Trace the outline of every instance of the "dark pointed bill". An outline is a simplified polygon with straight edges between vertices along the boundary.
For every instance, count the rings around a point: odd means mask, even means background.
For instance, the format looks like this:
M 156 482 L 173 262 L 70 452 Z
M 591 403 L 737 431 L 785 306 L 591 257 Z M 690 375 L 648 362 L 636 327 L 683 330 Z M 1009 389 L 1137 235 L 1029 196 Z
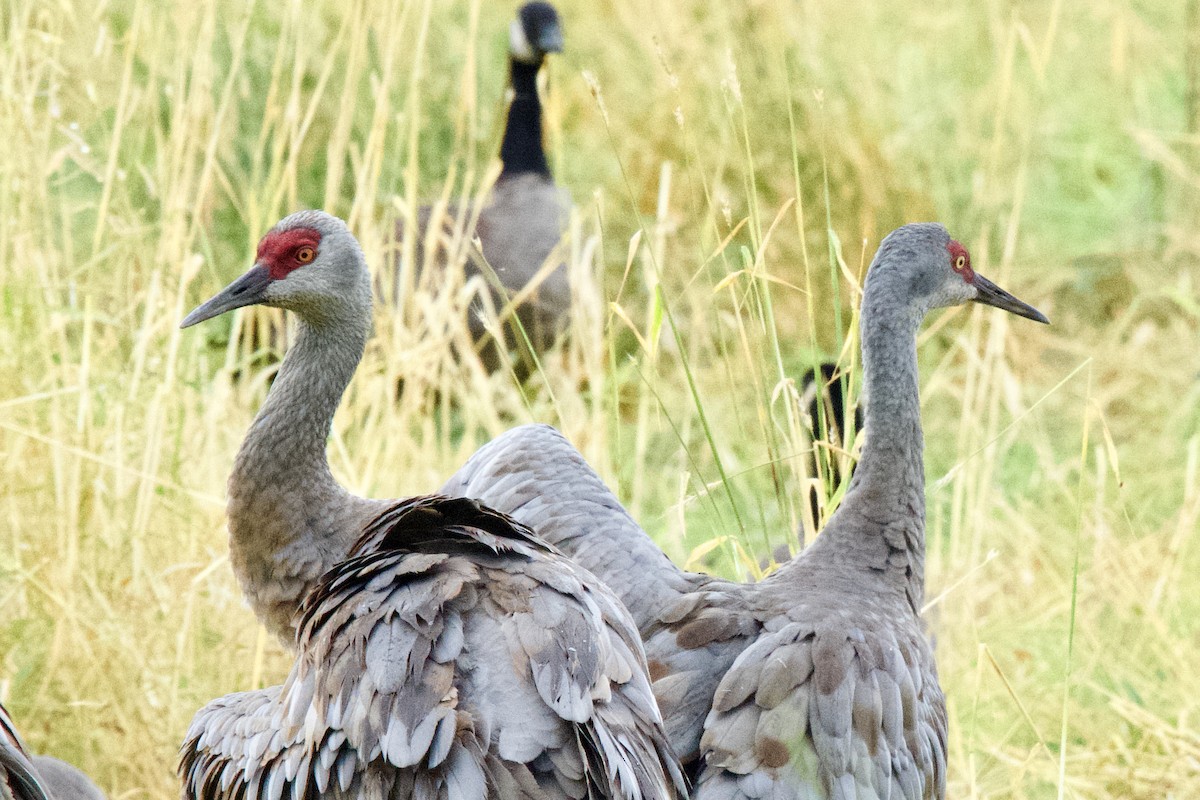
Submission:
M 262 302 L 265 291 L 272 279 L 267 268 L 261 264 L 257 264 L 209 300 L 196 308 L 181 322 L 180 327 L 185 328 L 220 315 L 230 310 Z
M 972 300 L 979 303 L 989 305 L 1007 311 L 1016 315 L 1042 323 L 1049 324 L 1049 320 L 1040 311 L 1018 299 L 981 275 L 975 273 L 974 285 L 978 291 L 978 295 Z
M 537 43 L 538 48 L 544 53 L 558 53 L 562 52 L 564 44 L 564 40 L 561 28 L 557 24 L 544 29 L 539 35 Z

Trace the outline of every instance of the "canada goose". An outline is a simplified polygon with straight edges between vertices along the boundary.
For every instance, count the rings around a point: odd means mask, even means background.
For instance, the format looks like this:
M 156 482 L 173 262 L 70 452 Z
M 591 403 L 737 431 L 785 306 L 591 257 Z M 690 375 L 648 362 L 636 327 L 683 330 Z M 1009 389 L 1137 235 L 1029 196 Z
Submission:
M 482 253 L 469 253 L 464 268 L 466 280 L 479 279 L 497 312 L 537 277 L 562 238 L 571 205 L 569 197 L 553 180 L 543 146 L 541 101 L 538 94 L 537 77 L 547 54 L 562 51 L 563 37 L 558 14 L 551 4 L 537 0 L 524 4 L 509 27 L 509 64 L 512 93 L 500 154 L 503 169 L 478 213 L 474 229 L 467 232 L 467 239 L 478 238 Z M 549 348 L 566 326 L 573 292 L 565 263 L 559 263 L 537 283 L 535 291 L 516 309 L 516 317 L 536 352 Z M 432 231 L 436 210 L 428 206 L 419 209 L 417 223 L 423 239 L 416 246 L 418 275 L 433 264 L 443 269 L 449 257 L 444 236 L 452 238 L 455 221 L 472 218 L 472 207 L 449 206 L 436 217 L 437 227 Z M 486 333 L 479 304 L 473 305 L 468 321 L 471 337 L 478 342 Z M 523 338 L 507 321 L 505 349 L 523 351 Z M 488 369 L 494 369 L 503 361 L 493 342 L 480 352 Z M 403 220 L 397 222 L 397 241 L 402 239 L 407 228 Z

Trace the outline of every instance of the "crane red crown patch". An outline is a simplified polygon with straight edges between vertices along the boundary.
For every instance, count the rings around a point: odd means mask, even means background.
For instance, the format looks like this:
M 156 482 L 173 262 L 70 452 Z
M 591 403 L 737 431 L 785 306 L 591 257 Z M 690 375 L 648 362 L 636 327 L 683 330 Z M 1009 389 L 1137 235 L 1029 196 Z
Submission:
M 284 278 L 293 271 L 310 263 L 315 259 L 322 237 L 320 232 L 312 228 L 301 227 L 278 232 L 269 233 L 260 240 L 257 251 L 257 261 L 267 266 L 271 279 L 276 280 Z
M 975 278 L 975 274 L 971 266 L 970 255 L 964 246 L 956 240 L 951 240 L 947 246 L 950 256 L 952 269 L 963 277 L 964 281 L 968 283 L 974 283 Z

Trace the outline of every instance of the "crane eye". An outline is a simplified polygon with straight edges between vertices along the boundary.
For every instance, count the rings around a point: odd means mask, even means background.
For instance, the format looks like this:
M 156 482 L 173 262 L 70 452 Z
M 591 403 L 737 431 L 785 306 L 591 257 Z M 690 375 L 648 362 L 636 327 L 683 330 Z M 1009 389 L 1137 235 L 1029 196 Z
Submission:
M 295 257 L 297 261 L 303 264 L 310 263 L 315 257 L 315 250 L 309 246 L 303 246 L 297 250 Z
M 955 260 L 954 270 L 961 272 L 965 268 L 966 264 L 966 258 L 962 255 L 958 255 Z

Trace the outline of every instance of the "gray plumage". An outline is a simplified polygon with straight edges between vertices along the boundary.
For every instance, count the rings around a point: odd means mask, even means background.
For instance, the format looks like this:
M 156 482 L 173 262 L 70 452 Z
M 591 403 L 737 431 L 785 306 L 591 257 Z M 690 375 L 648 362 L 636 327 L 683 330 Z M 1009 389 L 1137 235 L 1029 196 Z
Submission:
M 0 800 L 49 800 L 36 768 L 31 761 L 11 719 L 4 708 L 0 705 Z
M 301 212 L 284 219 L 263 238 L 255 267 L 185 319 L 185 326 L 255 302 L 297 311 L 300 332 L 237 458 L 230 484 L 231 559 L 256 613 L 281 638 L 294 632 L 295 664 L 284 686 L 214 700 L 196 715 L 181 753 L 184 798 L 224 798 L 593 797 L 668 798 L 683 795 L 683 780 L 655 706 L 635 625 L 610 590 L 537 537 L 530 530 L 472 501 L 435 497 L 404 501 L 375 501 L 354 497 L 336 484 L 329 472 L 324 446 L 334 410 L 363 351 L 371 315 L 370 281 L 361 251 L 342 221 L 320 212 Z
M 637 524 L 586 461 L 558 431 L 546 425 L 527 425 L 512 429 L 481 447 L 440 489 L 442 494 L 469 496 L 518 519 L 604 581 L 622 600 L 641 632 L 652 681 L 672 745 L 685 763 L 696 761 L 703 724 L 719 679 L 762 626 L 749 602 L 753 601 L 752 587 L 678 569 Z
M 91 780 L 75 767 L 60 760 L 49 756 L 28 754 L 6 709 L 0 705 L 0 800 L 105 800 L 105 796 Z
M 33 755 L 31 759 L 39 774 L 50 800 L 105 800 L 105 794 L 82 771 L 70 764 L 51 756 L 41 755 Z
M 570 445 L 548 427 L 519 428 L 483 447 L 443 490 L 470 493 L 527 521 L 539 519 L 538 532 L 608 583 L 629 606 L 642 633 L 656 693 L 673 744 L 697 778 L 697 798 L 942 798 L 945 790 L 946 714 L 933 656 L 919 615 L 924 593 L 924 480 L 915 341 L 918 327 L 928 310 L 975 300 L 1045 323 L 1045 317 L 972 271 L 966 251 L 937 224 L 913 224 L 893 232 L 882 243 L 869 272 L 862 308 L 863 363 L 868 395 L 866 446 L 845 499 L 814 544 L 760 584 L 744 585 L 683 573 L 671 564 L 620 507 Z M 552 520 L 595 515 L 590 509 L 598 505 L 608 514 L 586 538 Z M 519 493 L 531 508 L 507 506 L 505 495 Z
M 414 274 L 419 275 L 434 267 L 435 277 L 455 260 L 455 247 L 478 238 L 479 249 L 469 246 L 463 264 L 465 280 L 474 282 L 496 312 L 533 282 L 558 246 L 570 215 L 570 196 L 555 184 L 546 160 L 542 139 L 541 106 L 535 79 L 547 53 L 562 51 L 562 30 L 555 8 L 541 1 L 523 5 L 510 27 L 510 70 L 513 99 L 509 107 L 501 152 L 503 170 L 480 208 L 470 205 L 439 208 L 426 206 L 418 210 L 416 229 L 419 233 Z M 566 326 L 572 291 L 566 264 L 560 261 L 535 285 L 530 296 L 516 307 L 516 316 L 536 351 L 547 350 Z M 474 304 L 467 323 L 476 342 L 486 335 L 480 304 Z M 507 321 L 505 348 L 523 350 L 522 338 Z M 489 369 L 498 366 L 501 356 L 491 344 L 481 352 Z M 402 218 L 396 225 L 397 240 L 402 240 L 409 227 Z
M 431 497 L 396 503 L 370 525 L 348 559 L 324 576 L 306 604 L 298 645 L 300 655 L 284 686 L 227 696 L 211 703 L 196 715 L 181 754 L 185 798 L 325 797 L 566 798 L 587 797 L 668 798 L 683 794 L 683 780 L 659 722 L 634 627 L 613 595 L 522 526 L 469 500 Z
M 188 315 L 184 327 L 239 307 L 259 303 L 295 311 L 302 321 L 263 405 L 243 441 L 227 484 L 231 566 L 251 607 L 265 627 L 287 647 L 294 646 L 296 617 L 302 602 L 322 574 L 344 558 L 365 524 L 383 509 L 383 503 L 349 494 L 334 478 L 328 467 L 326 444 L 333 415 L 363 353 L 371 329 L 372 297 L 361 247 L 342 221 L 317 210 L 291 214 L 262 239 L 279 243 L 308 231 L 319 254 L 308 269 L 294 268 L 283 281 L 271 278 L 271 261 L 289 257 L 260 251 L 256 265 L 221 293 Z

